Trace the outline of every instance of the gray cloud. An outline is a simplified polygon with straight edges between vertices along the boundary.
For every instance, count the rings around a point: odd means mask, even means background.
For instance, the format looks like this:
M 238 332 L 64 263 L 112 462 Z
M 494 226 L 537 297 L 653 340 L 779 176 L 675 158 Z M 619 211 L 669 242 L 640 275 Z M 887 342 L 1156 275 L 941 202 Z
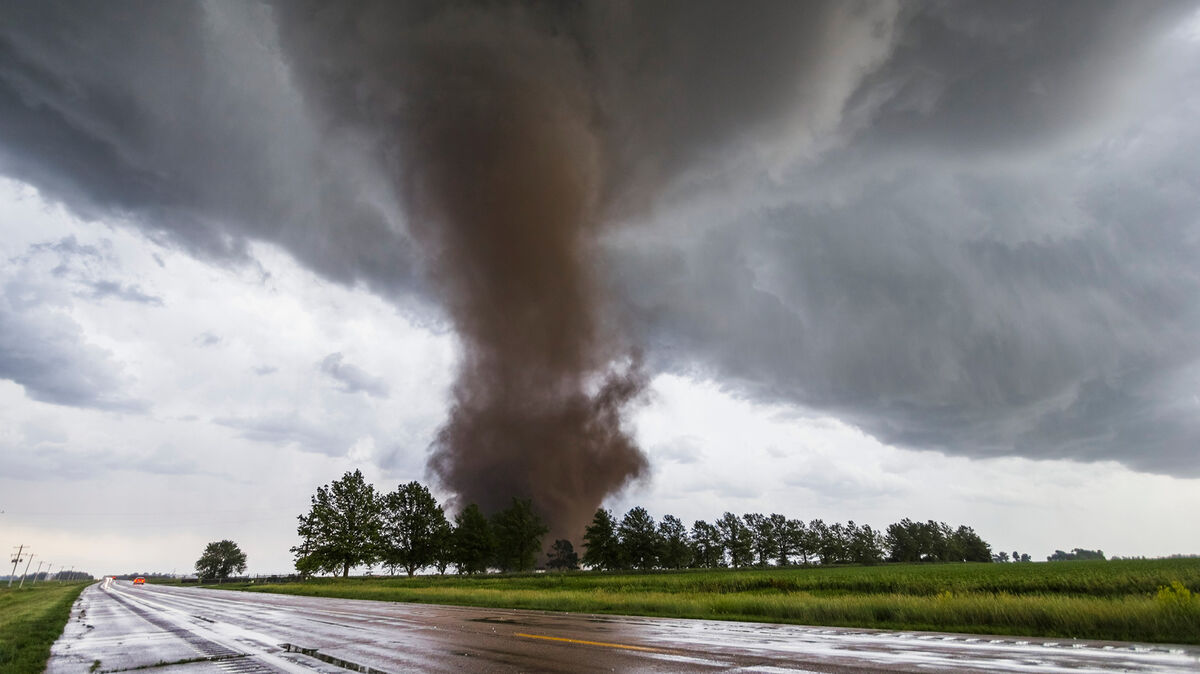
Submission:
M 164 447 L 151 452 L 121 451 L 105 448 L 83 452 L 73 451 L 63 447 L 42 445 L 31 447 L 5 449 L 5 469 L 6 477 L 24 480 L 78 480 L 94 478 L 101 474 L 122 471 L 164 476 L 201 475 L 219 474 L 202 468 L 186 455 Z
M 319 363 L 319 369 L 340 384 L 340 390 L 346 393 L 353 393 L 362 392 L 377 398 L 386 398 L 390 394 L 386 381 L 381 378 L 373 376 L 355 365 L 344 362 L 343 354 L 336 352 L 328 355 Z
M 193 343 L 201 347 L 208 347 L 215 346 L 221 343 L 222 338 L 210 332 L 205 332 L 198 335 L 193 339 Z
M 491 24 L 537 32 L 564 58 L 554 76 L 574 86 L 599 153 L 604 219 L 652 221 L 611 241 L 603 259 L 614 297 L 654 369 L 714 374 L 728 387 L 764 400 L 793 402 L 838 415 L 893 443 L 966 455 L 1115 459 L 1140 470 L 1196 475 L 1198 332 L 1197 130 L 1196 49 L 1163 57 L 1162 35 L 1195 8 L 1195 3 L 880 3 L 866 5 L 779 3 L 753 11 L 723 3 L 634 3 L 483 12 L 470 3 L 447 11 L 477 22 L 476 38 Z M 369 287 L 398 301 L 432 295 L 399 207 L 407 150 L 393 123 L 410 109 L 402 60 L 380 58 L 423 38 L 394 26 L 438 24 L 438 4 L 299 6 L 39 2 L 13 7 L 0 31 L 0 172 L 30 183 L 85 216 L 130 221 L 154 238 L 217 261 L 245 261 L 251 240 L 276 243 L 326 279 Z M 61 347 L 79 334 L 51 317 L 14 323 L 0 323 L 0 372 L 40 395 L 87 400 L 101 374 L 51 382 L 58 353 L 90 354 L 92 369 L 112 373 L 103 353 Z M 339 359 L 321 365 L 346 390 L 386 396 L 384 383 Z M 272 423 L 225 420 L 246 434 L 319 445 Z M 687 201 L 722 204 L 703 222 L 672 222 Z M 30 349 L 48 335 L 69 335 L 55 345 Z
M 212 419 L 213 423 L 235 430 L 241 438 L 276 445 L 293 445 L 302 450 L 332 456 L 344 455 L 349 445 L 349 438 L 331 431 L 326 425 L 310 421 L 293 414 L 283 414 L 252 417 L 226 417 Z
M 87 282 L 90 292 L 88 296 L 92 299 L 102 300 L 110 297 L 126 301 L 156 306 L 162 306 L 163 302 L 161 298 L 146 293 L 136 284 L 125 285 L 117 281 L 105 280 Z
M 266 365 L 253 368 L 254 374 L 261 376 L 265 376 L 273 374 L 278 371 L 277 367 Z
M 9 379 L 22 386 L 29 398 L 53 404 L 127 412 L 142 411 L 147 408 L 145 403 L 128 397 L 122 392 L 127 380 L 121 367 L 108 351 L 88 343 L 80 326 L 66 314 L 55 309 L 52 298 L 41 288 L 16 281 L 5 283 L 0 297 L 0 378 Z

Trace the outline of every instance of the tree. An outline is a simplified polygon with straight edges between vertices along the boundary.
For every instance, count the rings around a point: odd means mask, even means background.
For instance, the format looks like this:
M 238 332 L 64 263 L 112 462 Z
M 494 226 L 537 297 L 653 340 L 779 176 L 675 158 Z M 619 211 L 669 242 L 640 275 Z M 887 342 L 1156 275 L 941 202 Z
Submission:
M 495 546 L 490 524 L 477 505 L 472 503 L 456 516 L 452 539 L 452 546 L 454 562 L 461 573 L 471 574 L 486 571 L 493 559 Z
M 690 562 L 691 553 L 685 525 L 676 517 L 668 514 L 663 517 L 658 529 L 658 535 L 660 542 L 659 562 L 662 567 L 676 569 L 688 566 Z
M 298 533 L 304 543 L 290 549 L 296 556 L 296 568 L 304 573 L 341 571 L 343 576 L 347 578 L 351 567 L 377 561 L 381 521 L 381 501 L 372 485 L 367 484 L 360 470 L 344 473 L 341 479 L 319 488 L 311 498 L 311 507 L 308 514 L 299 516 Z
M 438 574 L 444 575 L 448 566 L 454 562 L 454 529 L 443 513 L 442 518 L 435 523 L 434 534 L 434 554 L 433 565 L 437 570 Z
M 1002 551 L 997 553 L 992 556 L 992 561 L 996 563 L 1004 563 L 1009 561 L 1009 555 L 1007 551 Z M 1019 556 L 1015 561 L 1019 561 Z
M 610 512 L 602 508 L 596 511 L 592 522 L 585 530 L 583 542 L 586 549 L 582 560 L 584 564 L 592 568 L 607 570 L 613 570 L 621 567 L 620 553 L 621 553 L 619 541 L 617 537 L 615 520 Z
M 977 533 L 970 527 L 960 526 L 951 536 L 953 543 L 952 547 L 956 556 L 952 561 L 980 562 L 992 562 L 992 554 L 990 546 L 979 537 Z
M 224 579 L 235 573 L 245 572 L 247 558 L 245 554 L 236 543 L 230 540 L 222 540 L 209 543 L 196 563 L 195 568 L 198 576 L 202 578 L 211 578 Z
M 694 521 L 691 532 L 692 546 L 692 565 L 701 568 L 716 568 L 725 566 L 724 553 L 724 548 L 721 538 L 721 533 L 717 527 L 702 520 Z
M 729 556 L 730 564 L 737 569 L 753 563 L 753 537 L 750 531 L 737 516 L 727 511 L 715 525 L 719 531 L 722 543 Z
M 757 565 L 766 567 L 772 559 L 779 557 L 779 538 L 775 520 L 758 513 L 750 513 L 743 516 L 744 521 L 751 534 L 752 540 L 752 547 L 754 554 L 757 558 Z
M 410 577 L 418 570 L 436 562 L 441 555 L 449 526 L 442 508 L 424 485 L 414 481 L 400 486 L 383 498 L 383 516 L 381 530 L 381 556 L 384 563 L 391 567 L 402 566 Z
M 624 517 L 618 529 L 623 560 L 631 567 L 642 570 L 652 569 L 658 565 L 658 555 L 660 544 L 656 525 L 654 520 L 644 508 L 639 506 L 631 509 Z
M 807 565 L 809 561 L 809 555 L 813 553 L 813 547 L 810 543 L 807 527 L 801 519 L 786 519 L 780 536 L 781 544 L 781 562 L 786 563 L 792 556 L 799 556 L 801 563 Z
M 496 543 L 496 560 L 499 567 L 506 571 L 524 571 L 533 569 L 541 552 L 541 540 L 543 535 L 548 532 L 548 528 L 533 510 L 532 503 L 529 499 L 518 499 L 514 497 L 510 507 L 496 514 L 491 521 Z
M 868 525 L 862 525 L 854 528 L 852 521 L 849 525 L 849 535 L 848 554 L 849 560 L 857 564 L 876 564 L 882 561 L 884 556 L 883 549 L 883 536 Z
M 577 570 L 579 567 L 579 558 L 570 541 L 565 539 L 558 539 L 554 543 L 548 556 L 547 568 L 554 570 Z

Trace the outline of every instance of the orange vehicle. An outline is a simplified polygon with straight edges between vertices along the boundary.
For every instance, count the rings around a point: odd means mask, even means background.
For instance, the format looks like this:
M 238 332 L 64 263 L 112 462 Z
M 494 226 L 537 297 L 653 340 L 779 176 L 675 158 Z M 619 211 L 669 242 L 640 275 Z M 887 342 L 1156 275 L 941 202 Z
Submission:
M 143 577 L 138 577 L 133 580 L 133 585 L 137 586 L 138 585 L 144 585 L 145 583 L 145 578 Z

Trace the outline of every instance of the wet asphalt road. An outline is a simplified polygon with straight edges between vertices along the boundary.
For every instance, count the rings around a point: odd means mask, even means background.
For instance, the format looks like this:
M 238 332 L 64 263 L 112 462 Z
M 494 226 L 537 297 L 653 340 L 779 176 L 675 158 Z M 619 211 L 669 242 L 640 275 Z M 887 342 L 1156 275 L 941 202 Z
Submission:
M 1200 672 L 1200 648 L 1190 647 L 914 632 L 898 632 L 693 620 L 683 620 L 471 608 L 277 595 L 148 585 L 134 588 L 129 582 L 105 582 L 86 588 L 62 637 L 55 644 L 47 671 L 53 674 L 147 668 L 154 672 L 283 672 L 412 671 L 453 672 L 613 671 L 876 672 L 880 671 L 1097 672 L 1125 671 Z

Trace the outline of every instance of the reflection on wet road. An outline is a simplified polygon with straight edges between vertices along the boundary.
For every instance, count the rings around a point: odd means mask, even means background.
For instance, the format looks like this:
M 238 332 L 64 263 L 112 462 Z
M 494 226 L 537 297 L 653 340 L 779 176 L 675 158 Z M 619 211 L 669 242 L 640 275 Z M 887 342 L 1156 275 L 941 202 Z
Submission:
M 1119 671 L 1200 672 L 1200 648 L 1172 646 L 912 632 L 898 632 L 693 620 L 682 620 L 470 608 L 277 595 L 148 585 L 135 588 L 127 582 L 105 581 L 85 590 L 62 637 L 56 642 L 48 670 L 51 674 L 148 668 L 152 671 L 212 672 L 617 671 L 873 672 L 877 671 L 1104 672 Z

